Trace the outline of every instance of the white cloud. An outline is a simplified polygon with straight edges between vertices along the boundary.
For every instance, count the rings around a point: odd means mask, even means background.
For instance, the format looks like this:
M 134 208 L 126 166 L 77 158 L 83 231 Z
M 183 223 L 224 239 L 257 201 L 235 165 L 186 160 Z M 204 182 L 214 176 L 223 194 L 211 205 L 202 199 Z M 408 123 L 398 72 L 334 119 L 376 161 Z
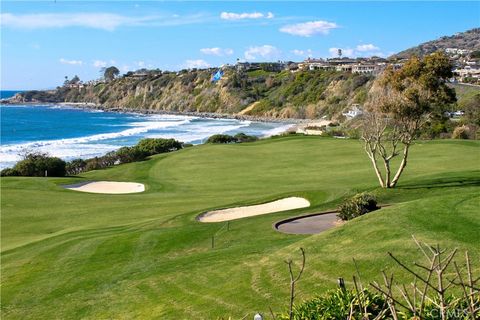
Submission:
M 274 14 L 271 12 L 266 13 L 266 14 L 258 12 L 244 13 L 223 12 L 220 14 L 220 18 L 224 20 L 232 20 L 253 19 L 261 19 L 263 18 L 270 19 L 274 18 Z
M 260 57 L 263 58 L 269 59 L 280 55 L 281 51 L 275 47 L 271 45 L 265 45 L 261 46 L 249 47 L 244 54 L 246 59 L 249 60 L 254 60 Z
M 135 62 L 135 65 L 141 68 L 144 68 L 146 65 L 147 64 L 143 61 L 139 61 Z
M 342 51 L 342 57 L 353 57 L 354 55 L 354 50 L 350 48 L 331 48 L 330 47 L 329 52 L 332 57 L 337 57 L 338 55 L 338 50 L 341 49 Z
M 365 52 L 378 51 L 380 48 L 372 44 L 365 44 L 361 45 L 357 45 L 356 50 L 360 52 Z
M 313 51 L 311 49 L 303 50 L 295 49 L 291 51 L 294 55 L 295 55 L 303 57 L 312 57 L 313 55 Z
M 26 29 L 56 28 L 73 27 L 82 27 L 112 31 L 122 26 L 168 26 L 181 25 L 204 22 L 208 17 L 203 14 L 197 14 L 181 16 L 177 15 L 173 16 L 161 16 L 157 15 L 141 16 L 128 16 L 111 13 L 93 12 L 88 13 L 49 13 L 27 14 L 20 14 L 4 13 L 0 14 L 0 25 L 3 27 Z
M 200 59 L 196 59 L 198 60 L 186 60 L 185 64 L 184 64 L 186 68 L 192 69 L 195 68 L 206 68 L 210 67 L 210 64 L 206 62 L 207 61 Z
M 83 63 L 83 61 L 79 60 L 70 60 L 62 58 L 60 59 L 59 60 L 61 64 L 76 65 L 82 65 Z
M 200 52 L 207 55 L 223 56 L 228 55 L 232 55 L 234 51 L 232 49 L 228 48 L 223 49 L 218 47 L 214 47 L 212 48 L 204 48 L 200 49 Z
M 331 29 L 335 29 L 339 27 L 336 23 L 325 21 L 320 20 L 314 21 L 283 26 L 285 27 L 280 28 L 280 31 L 286 33 L 293 35 L 307 37 L 318 34 L 322 34 L 325 35 L 329 33 Z
M 93 66 L 97 68 L 103 68 L 107 66 L 107 62 L 106 61 L 98 60 L 94 60 L 93 62 Z

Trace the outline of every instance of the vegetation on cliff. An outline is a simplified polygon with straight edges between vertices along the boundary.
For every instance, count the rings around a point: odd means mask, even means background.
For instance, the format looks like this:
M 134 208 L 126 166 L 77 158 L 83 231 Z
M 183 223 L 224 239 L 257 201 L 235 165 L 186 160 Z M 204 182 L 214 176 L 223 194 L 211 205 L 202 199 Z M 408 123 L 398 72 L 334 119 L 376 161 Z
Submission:
M 63 86 L 51 91 L 31 91 L 19 94 L 14 100 L 18 102 L 85 102 L 99 104 L 108 109 L 124 110 L 139 109 L 157 111 L 219 113 L 281 118 L 315 118 L 325 115 L 332 117 L 338 116 L 353 103 L 363 103 L 372 80 L 370 76 L 330 71 L 300 71 L 293 73 L 289 71 L 273 72 L 260 69 L 246 72 L 228 69 L 220 81 L 212 84 L 211 77 L 214 69 L 194 70 L 176 72 L 148 71 L 141 75 L 130 73 L 111 81 L 82 86 Z
M 480 50 L 480 28 L 476 28 L 466 31 L 457 33 L 451 36 L 444 36 L 438 39 L 426 42 L 419 45 L 400 52 L 391 57 L 398 58 L 408 58 L 415 55 L 418 56 L 422 56 L 433 53 L 440 50 L 444 50 L 448 48 L 452 48 L 465 49 L 469 50 L 476 51 Z

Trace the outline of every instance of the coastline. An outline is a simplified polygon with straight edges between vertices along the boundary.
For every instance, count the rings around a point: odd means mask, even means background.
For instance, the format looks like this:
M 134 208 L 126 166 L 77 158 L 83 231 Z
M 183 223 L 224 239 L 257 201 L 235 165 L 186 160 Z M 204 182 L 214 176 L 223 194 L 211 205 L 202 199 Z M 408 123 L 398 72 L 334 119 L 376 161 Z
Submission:
M 1 99 L 0 105 L 4 104 L 9 105 L 35 105 L 58 106 L 62 106 L 93 110 L 98 110 L 107 112 L 126 113 L 134 113 L 148 115 L 153 115 L 157 114 L 162 115 L 171 115 L 190 116 L 202 118 L 217 119 L 230 119 L 263 122 L 269 122 L 291 124 L 293 126 L 306 124 L 315 120 L 313 119 L 283 118 L 267 117 L 233 114 L 209 112 L 177 111 L 159 110 L 132 108 L 107 108 L 99 104 L 87 102 L 40 102 L 42 101 L 29 102 L 11 101 L 11 99 Z
M 234 115 L 227 115 L 215 113 L 177 112 L 166 112 L 159 110 L 114 109 L 107 108 L 91 103 L 45 103 L 33 102 L 23 103 L 15 101 L 15 104 L 11 101 L 5 104 L 2 100 L 0 105 L 6 109 L 10 106 L 22 105 L 28 108 L 42 107 L 54 107 L 60 109 L 75 109 L 86 112 L 98 110 L 100 111 L 116 113 L 119 115 L 159 115 L 175 115 L 182 116 L 186 118 L 191 117 L 207 120 L 217 120 L 228 119 L 237 121 L 244 126 L 256 126 L 255 122 L 262 127 L 261 123 L 265 123 L 267 128 L 271 126 L 273 128 L 254 134 L 261 138 L 266 138 L 272 135 L 277 135 L 296 130 L 301 121 L 289 119 L 272 119 L 264 118 L 260 119 L 246 116 L 238 117 Z M 74 147 L 69 149 L 68 145 L 89 144 L 89 142 L 83 142 L 84 136 L 69 138 L 61 138 L 50 140 L 21 143 L 18 145 L 24 145 L 23 148 L 31 148 L 46 151 L 65 160 L 77 158 L 90 158 L 96 156 L 90 148 L 86 148 L 88 155 L 78 155 L 74 151 L 79 148 Z M 11 159 L 10 154 L 19 154 L 16 150 L 17 146 L 15 145 L 4 145 L 1 150 L 3 159 L 0 163 L 0 169 L 11 167 L 18 161 L 17 157 Z M 123 142 L 118 144 L 110 141 L 106 145 L 111 144 L 117 146 L 118 148 L 100 151 L 97 156 L 102 156 L 111 150 L 115 150 L 123 146 L 129 146 L 130 144 Z M 58 154 L 49 149 L 47 151 L 47 145 L 55 145 L 54 149 L 59 149 Z M 124 129 L 127 131 L 132 130 L 142 130 L 141 126 L 137 127 Z M 117 140 L 117 136 L 108 138 Z M 122 132 L 118 133 L 122 136 Z M 96 133 L 92 133 L 94 137 Z M 215 134 L 215 131 L 210 134 Z M 103 135 L 101 133 L 96 135 Z M 252 124 L 249 124 L 250 120 Z

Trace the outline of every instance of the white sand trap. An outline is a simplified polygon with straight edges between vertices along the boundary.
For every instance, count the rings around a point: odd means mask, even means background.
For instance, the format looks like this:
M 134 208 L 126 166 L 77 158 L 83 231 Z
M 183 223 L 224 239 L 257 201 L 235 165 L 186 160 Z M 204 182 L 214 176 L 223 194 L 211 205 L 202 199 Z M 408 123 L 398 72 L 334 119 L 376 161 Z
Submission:
M 311 203 L 307 200 L 299 197 L 289 197 L 286 198 L 267 203 L 257 205 L 238 207 L 207 212 L 198 218 L 200 222 L 219 222 L 254 216 L 284 211 L 301 208 L 309 207 Z
M 95 193 L 112 194 L 120 194 L 137 193 L 145 191 L 145 187 L 142 183 L 124 182 L 100 181 L 95 182 L 91 182 L 76 184 L 78 185 L 65 186 L 66 189 L 83 192 Z

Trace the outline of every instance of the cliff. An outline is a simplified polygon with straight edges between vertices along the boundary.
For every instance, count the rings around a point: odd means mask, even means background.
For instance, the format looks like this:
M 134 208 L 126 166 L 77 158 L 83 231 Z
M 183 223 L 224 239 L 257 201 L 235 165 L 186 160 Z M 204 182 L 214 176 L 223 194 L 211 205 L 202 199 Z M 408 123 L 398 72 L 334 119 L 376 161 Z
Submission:
M 35 102 L 50 102 L 93 103 L 112 110 L 134 110 L 152 112 L 162 111 L 231 114 L 239 114 L 249 116 L 275 118 L 317 118 L 324 115 L 334 118 L 339 115 L 353 103 L 363 103 L 368 89 L 374 79 L 369 76 L 329 71 L 272 72 L 263 70 L 255 70 L 247 72 L 230 69 L 226 70 L 221 80 L 215 83 L 211 83 L 211 75 L 216 70 L 185 70 L 178 73 L 172 72 L 150 71 L 141 75 L 125 75 L 112 81 L 82 86 L 65 86 L 49 91 L 29 91 L 18 94 L 9 101 L 14 103 Z

